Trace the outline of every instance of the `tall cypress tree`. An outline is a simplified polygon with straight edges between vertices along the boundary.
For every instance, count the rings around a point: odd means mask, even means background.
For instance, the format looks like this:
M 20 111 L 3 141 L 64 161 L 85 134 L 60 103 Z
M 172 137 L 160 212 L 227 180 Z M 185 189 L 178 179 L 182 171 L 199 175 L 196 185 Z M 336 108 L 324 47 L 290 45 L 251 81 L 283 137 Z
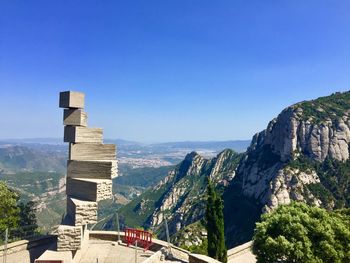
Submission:
M 215 208 L 216 194 L 213 186 L 209 179 L 208 181 L 207 190 L 207 197 L 206 218 L 206 222 L 208 246 L 207 251 L 209 256 L 216 258 L 217 255 L 216 250 L 217 238 L 216 233 L 217 235 L 216 226 L 216 213 Z
M 221 197 L 216 192 L 215 188 L 210 180 L 208 180 L 207 193 L 208 197 L 207 198 L 206 217 L 207 225 L 207 231 L 208 247 L 207 251 L 209 256 L 219 260 L 225 263 L 227 262 L 227 250 L 225 245 L 224 228 L 223 203 Z
M 215 205 L 217 221 L 217 241 L 217 259 L 222 262 L 225 263 L 227 262 L 227 249 L 225 244 L 224 227 L 224 219 L 223 210 L 224 206 L 223 201 L 221 197 L 217 195 Z

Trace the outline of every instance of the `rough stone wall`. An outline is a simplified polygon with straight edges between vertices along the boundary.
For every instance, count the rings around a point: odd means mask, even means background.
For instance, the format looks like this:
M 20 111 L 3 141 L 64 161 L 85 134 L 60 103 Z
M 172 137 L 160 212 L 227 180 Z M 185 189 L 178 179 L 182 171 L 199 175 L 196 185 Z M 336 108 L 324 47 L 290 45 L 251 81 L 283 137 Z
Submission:
M 97 202 L 87 201 L 83 201 L 76 199 L 68 197 L 67 202 L 67 211 L 68 215 L 72 218 L 75 226 L 82 226 L 88 224 L 93 224 L 97 222 Z
M 81 248 L 82 236 L 82 227 L 80 226 L 72 226 L 60 225 L 58 229 L 57 252 L 58 251 L 67 251 L 76 250 Z
M 102 200 L 111 199 L 112 197 L 112 181 L 110 180 L 103 180 L 97 184 L 97 202 Z

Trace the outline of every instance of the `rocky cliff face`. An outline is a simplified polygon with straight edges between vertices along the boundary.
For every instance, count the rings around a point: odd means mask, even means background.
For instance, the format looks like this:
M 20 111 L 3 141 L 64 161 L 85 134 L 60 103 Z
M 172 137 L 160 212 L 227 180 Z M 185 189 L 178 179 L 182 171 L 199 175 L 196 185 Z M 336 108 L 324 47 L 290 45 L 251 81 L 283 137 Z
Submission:
M 163 224 L 166 216 L 168 222 L 170 235 L 186 226 L 195 222 L 203 217 L 205 212 L 205 198 L 206 184 L 209 177 L 218 184 L 224 186 L 228 185 L 230 180 L 234 178 L 236 168 L 241 156 L 231 150 L 225 150 L 216 157 L 212 159 L 206 159 L 194 152 L 187 155 L 185 159 L 160 182 L 155 186 L 127 205 L 120 210 L 120 214 L 125 217 L 125 223 L 129 226 L 138 226 L 151 227 L 162 236 L 165 228 Z M 138 221 L 133 220 L 136 216 Z
M 314 196 L 307 186 L 322 183 L 315 169 L 317 165 L 308 167 L 309 169 L 300 169 L 290 164 L 299 158 L 304 157 L 313 162 L 322 163 L 326 160 L 333 160 L 344 162 L 349 159 L 350 128 L 349 114 L 350 110 L 350 92 L 335 94 L 312 101 L 299 103 L 289 107 L 282 111 L 280 115 L 269 123 L 267 129 L 255 135 L 244 159 L 239 167 L 237 180 L 241 181 L 242 192 L 245 196 L 252 197 L 260 202 L 268 210 L 276 207 L 280 204 L 285 204 L 293 200 L 302 200 L 322 207 L 322 201 Z

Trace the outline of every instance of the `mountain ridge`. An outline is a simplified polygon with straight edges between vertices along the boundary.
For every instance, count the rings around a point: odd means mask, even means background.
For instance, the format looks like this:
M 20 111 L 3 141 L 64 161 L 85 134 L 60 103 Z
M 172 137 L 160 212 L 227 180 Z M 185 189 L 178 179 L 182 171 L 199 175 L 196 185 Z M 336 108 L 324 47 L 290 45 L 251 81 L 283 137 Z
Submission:
M 350 92 L 337 93 L 310 101 L 304 101 L 285 108 L 276 118 L 269 122 L 266 129 L 254 135 L 246 153 L 240 155 L 239 161 L 228 158 L 221 158 L 220 154 L 208 161 L 196 153 L 191 153 L 152 190 L 155 192 L 168 185 L 167 191 L 159 193 L 149 210 L 147 218 L 138 222 L 140 226 L 157 229 L 161 226 L 165 215 L 169 218 L 170 234 L 195 224 L 197 229 L 200 223 L 194 224 L 203 218 L 203 211 L 205 211 L 205 187 L 203 182 L 201 190 L 194 190 L 191 184 L 187 184 L 195 195 L 194 202 L 186 204 L 186 198 L 180 198 L 189 192 L 181 184 L 181 180 L 190 181 L 189 178 L 206 177 L 216 181 L 218 188 L 222 190 L 224 199 L 225 229 L 226 242 L 229 247 L 243 243 L 251 239 L 254 231 L 255 222 L 259 220 L 261 214 L 272 210 L 281 204 L 288 204 L 293 200 L 302 201 L 312 205 L 320 206 L 329 209 L 348 207 L 350 203 L 350 176 L 349 146 L 350 140 Z M 148 198 L 141 195 L 137 201 L 130 205 L 135 213 L 127 215 L 134 219 L 138 217 L 137 211 L 148 205 Z M 181 240 L 190 245 L 184 237 L 176 235 L 176 240 Z M 219 180 L 231 173 L 230 179 L 225 182 Z
M 135 227 L 140 226 L 153 229 L 162 237 L 164 237 L 163 224 L 166 216 L 169 226 L 170 235 L 174 233 L 181 228 L 197 221 L 203 218 L 205 209 L 205 199 L 206 183 L 209 178 L 219 185 L 225 187 L 234 176 L 235 169 L 242 155 L 228 149 L 220 153 L 215 157 L 210 159 L 204 158 L 196 152 L 192 152 L 186 155 L 185 159 L 172 170 L 160 182 L 127 205 L 121 208 L 118 212 L 124 222 L 128 226 Z

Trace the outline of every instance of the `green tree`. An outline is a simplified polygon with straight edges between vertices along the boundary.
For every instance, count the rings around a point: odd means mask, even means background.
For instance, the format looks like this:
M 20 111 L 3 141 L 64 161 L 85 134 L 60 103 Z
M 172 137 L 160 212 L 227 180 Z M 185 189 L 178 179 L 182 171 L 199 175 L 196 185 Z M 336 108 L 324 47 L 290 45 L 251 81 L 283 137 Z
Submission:
M 208 255 L 214 258 L 216 258 L 217 254 L 216 247 L 218 239 L 217 234 L 217 226 L 216 224 L 217 220 L 215 208 L 216 194 L 215 190 L 211 182 L 209 180 L 207 188 L 207 192 L 208 198 L 207 196 L 206 217 L 206 222 L 208 246 L 207 251 L 208 249 Z
M 223 212 L 224 206 L 223 201 L 221 197 L 217 195 L 216 202 L 215 200 L 215 205 L 217 221 L 217 237 L 218 241 L 217 246 L 217 259 L 224 263 L 228 262 L 227 261 L 227 249 L 225 244 L 224 227 L 224 216 Z
M 253 251 L 257 256 L 257 262 L 303 262 L 307 263 L 320 262 L 335 263 L 346 262 L 350 262 L 350 221 L 349 216 L 350 212 L 346 209 L 339 212 L 328 212 L 327 210 L 315 207 L 311 207 L 303 203 L 293 202 L 289 205 L 282 205 L 272 212 L 268 214 L 263 214 L 261 223 L 257 223 L 253 239 Z
M 6 184 L 5 183 L 0 181 L 0 233 L 2 233 L 7 228 L 13 228 L 18 226 L 19 220 L 19 214 L 20 210 L 17 205 L 17 201 L 19 197 L 15 192 L 8 188 Z
M 26 203 L 25 204 L 21 202 L 18 206 L 19 208 L 19 219 L 18 228 L 14 229 L 11 233 L 12 236 L 18 238 L 22 239 L 23 238 L 28 238 L 32 236 L 36 233 L 38 227 L 37 222 L 36 213 L 35 202 L 31 201 L 30 201 Z
M 4 182 L 0 181 L 0 235 L 7 227 L 9 230 L 9 235 L 11 239 L 21 239 L 29 237 L 35 234 L 38 228 L 37 223 L 36 216 L 35 203 L 31 201 L 27 203 L 22 203 L 22 202 L 18 204 L 19 196 L 16 192 L 8 188 Z
M 207 191 L 208 198 L 207 196 L 206 218 L 207 238 L 208 243 L 207 248 L 208 255 L 225 263 L 227 262 L 227 251 L 225 243 L 224 230 L 223 202 L 221 196 L 216 192 L 215 188 L 210 180 L 208 180 Z

